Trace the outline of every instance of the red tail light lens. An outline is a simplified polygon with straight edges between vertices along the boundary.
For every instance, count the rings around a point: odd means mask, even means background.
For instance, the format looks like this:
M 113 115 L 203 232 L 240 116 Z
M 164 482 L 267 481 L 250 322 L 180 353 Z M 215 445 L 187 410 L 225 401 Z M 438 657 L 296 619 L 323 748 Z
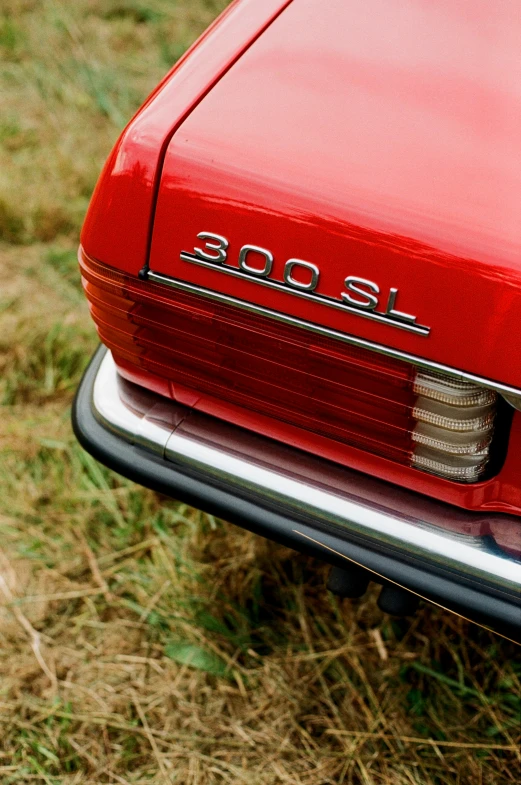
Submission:
M 134 279 L 81 254 L 80 261 L 85 291 L 101 339 L 111 350 L 116 360 L 130 362 L 172 382 L 172 393 L 180 385 L 196 394 L 223 401 L 419 469 L 462 482 L 476 481 L 485 471 L 494 424 L 496 394 L 479 386 L 419 370 L 411 364 L 388 358 L 260 316 L 155 283 Z

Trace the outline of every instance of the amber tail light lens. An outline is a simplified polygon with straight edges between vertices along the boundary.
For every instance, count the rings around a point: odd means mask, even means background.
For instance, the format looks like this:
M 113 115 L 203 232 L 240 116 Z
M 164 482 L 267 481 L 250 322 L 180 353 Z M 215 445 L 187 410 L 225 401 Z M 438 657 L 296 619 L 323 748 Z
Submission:
M 474 482 L 486 472 L 496 413 L 496 393 L 480 386 L 419 369 L 413 365 L 325 337 L 183 291 L 127 276 L 80 253 L 83 284 L 101 340 L 110 348 L 116 360 L 129 362 L 172 382 L 172 398 L 175 385 L 238 406 L 383 457 L 457 482 Z

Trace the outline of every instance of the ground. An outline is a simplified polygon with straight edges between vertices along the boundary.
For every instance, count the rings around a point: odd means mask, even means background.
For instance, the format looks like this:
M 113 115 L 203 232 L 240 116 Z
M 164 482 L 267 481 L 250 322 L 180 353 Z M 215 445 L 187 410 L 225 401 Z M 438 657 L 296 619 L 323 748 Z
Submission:
M 363 785 L 493 784 L 519 782 L 520 649 L 495 635 L 429 605 L 410 622 L 394 622 L 377 610 L 375 590 L 360 602 L 337 601 L 324 589 L 325 567 L 189 507 L 140 488 L 101 467 L 76 444 L 70 426 L 71 401 L 82 371 L 97 342 L 81 290 L 75 255 L 81 221 L 100 168 L 123 124 L 185 48 L 225 5 L 225 0 L 82 0 L 71 3 L 46 0 L 3 0 L 0 6 L 0 632 L 0 780 L 3 784 L 34 782 L 69 785 L 104 783 L 242 783 L 250 785 L 352 783 Z

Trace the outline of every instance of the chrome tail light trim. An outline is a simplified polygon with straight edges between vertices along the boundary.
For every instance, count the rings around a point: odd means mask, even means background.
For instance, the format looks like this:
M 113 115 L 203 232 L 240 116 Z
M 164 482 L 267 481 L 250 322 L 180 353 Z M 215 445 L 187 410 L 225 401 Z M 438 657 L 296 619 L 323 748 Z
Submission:
M 198 295 L 215 301 L 224 303 L 288 324 L 362 348 L 409 363 L 426 370 L 449 375 L 455 379 L 477 384 L 499 393 L 515 408 L 521 410 L 521 390 L 506 384 L 463 371 L 383 345 L 352 335 L 344 333 L 313 323 L 215 291 L 149 270 L 146 277 L 153 282 Z

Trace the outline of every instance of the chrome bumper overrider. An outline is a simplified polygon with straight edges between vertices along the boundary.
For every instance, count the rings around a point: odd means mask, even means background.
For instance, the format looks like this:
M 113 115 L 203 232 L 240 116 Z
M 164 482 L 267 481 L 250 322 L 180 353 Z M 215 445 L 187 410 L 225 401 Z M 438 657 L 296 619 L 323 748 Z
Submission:
M 129 443 L 140 445 L 188 474 L 195 473 L 239 496 L 247 496 L 295 521 L 293 533 L 299 536 L 299 521 L 312 521 L 380 551 L 387 549 L 406 564 L 412 559 L 434 572 L 440 571 L 458 574 L 476 588 L 489 589 L 516 602 L 521 590 L 521 562 L 500 552 L 490 537 L 480 534 L 490 522 L 521 526 L 521 521 L 506 516 L 466 513 L 323 461 L 156 396 L 119 378 L 111 353 L 107 352 L 101 362 L 92 389 L 92 407 L 95 418 L 107 429 Z

